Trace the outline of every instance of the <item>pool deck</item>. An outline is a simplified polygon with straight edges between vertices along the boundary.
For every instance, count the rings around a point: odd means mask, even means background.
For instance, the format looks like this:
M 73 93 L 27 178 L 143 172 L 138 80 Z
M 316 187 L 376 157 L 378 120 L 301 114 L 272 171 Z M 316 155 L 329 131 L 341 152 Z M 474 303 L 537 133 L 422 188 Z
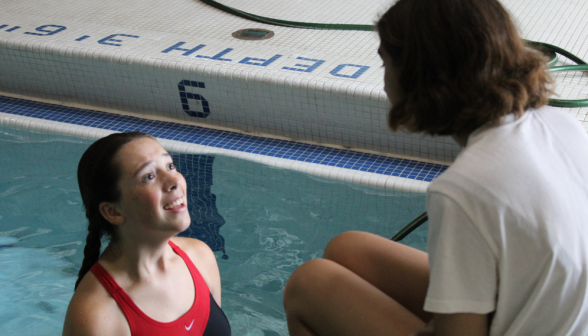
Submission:
M 185 150 L 238 156 L 286 168 L 293 168 L 328 177 L 346 176 L 342 179 L 383 187 L 422 192 L 430 180 L 455 158 L 460 149 L 451 139 L 390 132 L 386 125 L 386 112 L 389 107 L 383 88 L 381 61 L 377 55 L 378 39 L 375 32 L 288 28 L 250 21 L 219 10 L 197 0 L 137 1 L 113 1 L 66 0 L 49 4 L 40 0 L 6 0 L 0 17 L 0 94 L 37 100 L 29 104 L 8 98 L 1 98 L 2 124 L 26 124 L 28 128 L 57 132 L 73 127 L 78 135 L 94 138 L 117 129 L 110 122 L 137 122 L 136 127 L 151 123 L 172 129 L 170 135 L 163 131 L 159 137 L 171 146 Z M 502 0 L 512 14 L 524 38 L 559 45 L 583 59 L 588 58 L 588 1 Z M 356 1 L 346 0 L 279 2 L 267 0 L 220 0 L 222 4 L 258 15 L 284 20 L 371 25 L 392 2 L 377 0 Z M 73 119 L 43 119 L 44 113 L 25 115 L 13 108 L 14 104 L 28 108 L 54 111 L 59 108 L 37 102 L 61 104 L 64 111 L 86 111 L 111 126 L 82 125 Z M 560 99 L 579 99 L 588 97 L 588 75 L 584 73 L 563 73 L 555 76 Z M 324 153 L 335 157 L 380 158 L 370 163 L 336 165 L 318 155 L 289 156 L 268 147 L 262 151 L 242 150 L 260 144 L 285 144 L 308 153 Z M 186 132 L 220 134 L 224 146 L 215 146 L 208 142 L 190 142 L 174 137 L 176 127 Z M 231 35 L 239 29 L 270 29 L 275 36 L 262 40 L 241 40 Z M 588 108 L 566 109 L 588 130 Z M 393 162 L 422 162 L 408 173 Z M 372 164 L 378 160 L 386 162 L 386 168 Z M 564 58 L 559 64 L 569 64 Z

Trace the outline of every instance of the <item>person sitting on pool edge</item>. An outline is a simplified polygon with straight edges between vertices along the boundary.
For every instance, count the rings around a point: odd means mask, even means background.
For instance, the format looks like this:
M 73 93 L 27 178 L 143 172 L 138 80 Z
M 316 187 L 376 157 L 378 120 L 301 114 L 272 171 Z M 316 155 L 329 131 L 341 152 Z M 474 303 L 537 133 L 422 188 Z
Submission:
M 89 224 L 83 262 L 71 301 L 66 314 L 63 335 L 172 335 L 227 336 L 231 334 L 228 320 L 220 308 L 221 298 L 220 275 L 214 254 L 205 243 L 195 239 L 173 237 L 190 226 L 190 218 L 187 208 L 187 186 L 184 177 L 176 170 L 171 157 L 152 136 L 139 132 L 112 134 L 93 143 L 82 156 L 78 168 L 78 183 Z M 111 241 L 100 256 L 101 239 L 105 233 Z
M 384 89 L 392 104 L 388 117 L 392 130 L 403 127 L 412 132 L 452 136 L 464 148 L 449 168 L 429 185 L 426 196 L 429 219 L 428 254 L 369 233 L 348 232 L 335 237 L 326 247 L 323 258 L 309 261 L 294 271 L 285 288 L 284 304 L 291 336 L 322 335 L 587 335 L 588 328 L 588 134 L 570 114 L 547 106 L 550 79 L 544 57 L 527 48 L 505 10 L 497 0 L 399 0 L 383 15 L 376 26 L 381 40 L 379 52 L 384 62 Z

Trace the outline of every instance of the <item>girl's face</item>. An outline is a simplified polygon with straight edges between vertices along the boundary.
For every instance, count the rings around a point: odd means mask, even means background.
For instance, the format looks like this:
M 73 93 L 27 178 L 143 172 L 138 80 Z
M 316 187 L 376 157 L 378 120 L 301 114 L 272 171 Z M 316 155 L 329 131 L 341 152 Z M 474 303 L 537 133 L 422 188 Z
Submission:
M 122 147 L 116 157 L 121 169 L 121 176 L 119 182 L 121 196 L 116 205 L 119 211 L 124 218 L 124 223 L 128 223 L 144 232 L 154 231 L 181 232 L 188 228 L 190 224 L 190 218 L 187 208 L 187 186 L 183 175 L 176 170 L 171 157 L 167 151 L 161 147 L 157 141 L 149 138 L 142 138 L 130 142 Z
M 402 93 L 400 88 L 398 79 L 399 73 L 399 69 L 393 65 L 391 57 L 387 54 L 385 50 L 380 46 L 378 52 L 384 64 L 384 89 L 392 105 L 399 103 L 402 97 Z

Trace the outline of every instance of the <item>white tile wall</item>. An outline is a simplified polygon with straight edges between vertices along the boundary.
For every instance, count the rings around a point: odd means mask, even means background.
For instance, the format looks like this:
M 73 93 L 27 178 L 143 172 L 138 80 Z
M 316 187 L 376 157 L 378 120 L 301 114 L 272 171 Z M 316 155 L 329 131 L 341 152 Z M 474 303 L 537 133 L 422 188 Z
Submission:
M 7 1 L 0 15 L 0 45 L 0 91 L 168 118 L 205 125 L 220 126 L 250 132 L 283 136 L 298 140 L 329 144 L 444 162 L 451 162 L 460 149 L 449 139 L 389 132 L 386 126 L 387 101 L 383 92 L 381 62 L 376 53 L 378 42 L 376 33 L 360 31 L 330 31 L 286 28 L 251 22 L 220 11 L 195 0 L 141 1 L 116 1 L 64 0 L 50 5 L 42 0 Z M 588 12 L 588 3 L 572 0 L 551 1 L 543 0 L 503 0 L 521 27 L 523 37 L 559 45 L 584 58 L 588 58 L 586 17 L 577 13 Z M 224 4 L 257 14 L 281 19 L 329 23 L 372 24 L 391 1 L 318 0 L 293 2 L 222 0 Z M 183 80 L 203 82 L 206 88 L 186 88 L 187 92 L 204 96 L 210 104 L 210 115 L 206 118 L 189 117 L 183 110 L 177 85 Z M 586 77 L 583 73 L 567 73 L 557 76 L 559 97 L 572 99 L 588 96 Z M 260 41 L 245 41 L 232 38 L 231 33 L 242 28 L 263 28 L 275 31 L 274 38 Z M 356 79 L 333 75 L 333 70 L 344 63 L 370 67 Z M 267 60 L 275 55 L 283 55 L 267 66 L 239 63 L 248 57 Z M 588 128 L 587 109 L 568 110 Z M 315 62 L 298 58 L 324 60 L 313 72 L 292 71 L 292 67 L 304 70 Z M 334 74 L 350 76 L 359 68 L 348 66 Z M 190 110 L 203 112 L 203 106 L 190 99 Z M 161 52 L 180 42 L 186 42 L 175 50 L 166 53 Z M 187 50 L 205 45 L 191 53 Z

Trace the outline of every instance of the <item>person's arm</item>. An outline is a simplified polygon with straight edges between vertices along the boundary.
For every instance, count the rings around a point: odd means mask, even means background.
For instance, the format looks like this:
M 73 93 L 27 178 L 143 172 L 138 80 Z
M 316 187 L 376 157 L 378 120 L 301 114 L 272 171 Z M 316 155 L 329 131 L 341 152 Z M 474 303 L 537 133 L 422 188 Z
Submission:
M 434 336 L 434 317 L 424 328 L 419 330 L 415 331 L 413 335 L 410 336 Z
M 488 335 L 488 314 L 461 313 L 454 314 L 434 314 L 434 336 L 484 336 Z
M 434 312 L 434 335 L 488 335 L 488 313 L 496 310 L 498 287 L 498 265 L 500 256 L 497 244 L 490 232 L 493 224 L 490 219 L 483 216 L 483 205 L 472 196 L 471 202 L 464 200 L 464 195 L 459 194 L 459 188 L 453 185 L 441 185 L 444 189 L 458 189 L 459 201 L 433 189 L 428 191 L 429 230 L 428 246 L 430 269 L 430 281 L 424 310 Z
M 416 332 L 415 336 L 488 336 L 488 314 L 458 313 L 455 314 L 435 314 L 433 320 L 423 329 Z

